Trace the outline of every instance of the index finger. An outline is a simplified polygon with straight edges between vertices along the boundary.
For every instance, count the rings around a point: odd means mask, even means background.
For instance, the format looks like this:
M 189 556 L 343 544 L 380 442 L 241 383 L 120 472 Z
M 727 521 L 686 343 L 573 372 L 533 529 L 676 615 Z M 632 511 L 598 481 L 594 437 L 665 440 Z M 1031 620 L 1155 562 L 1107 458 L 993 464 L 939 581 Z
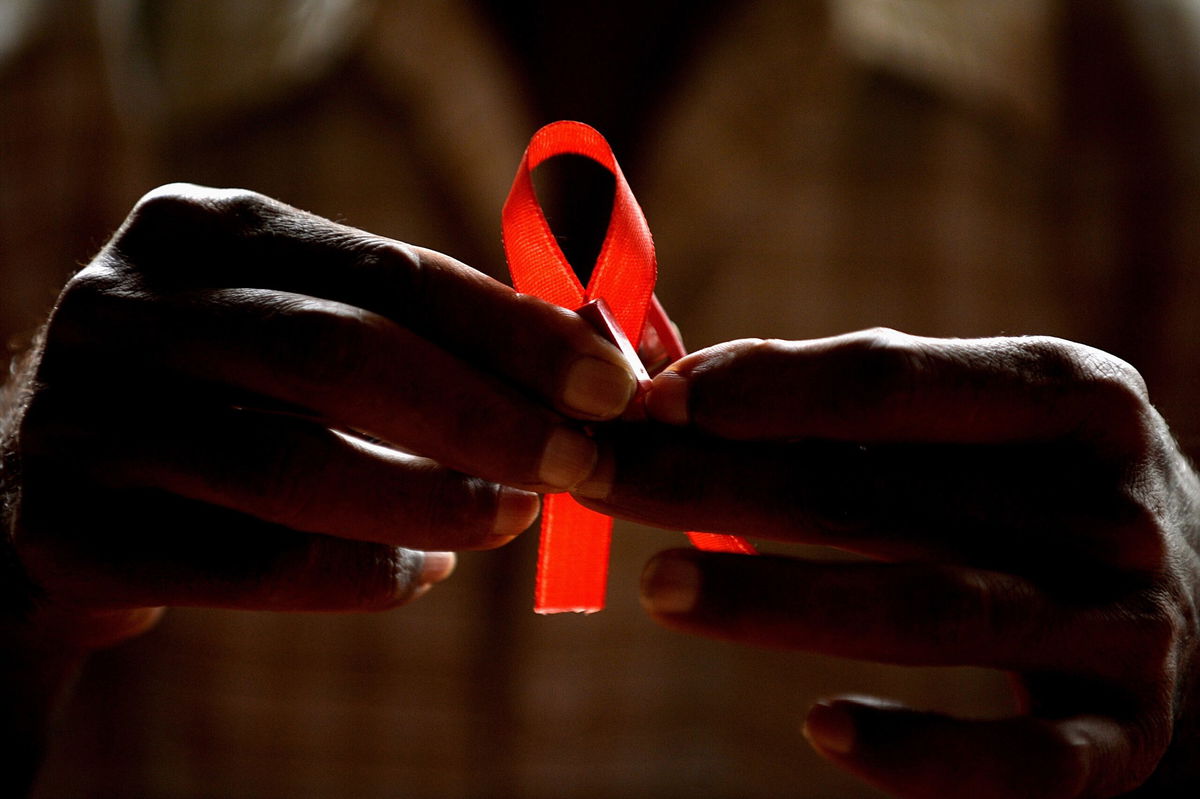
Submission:
M 220 288 L 267 289 L 331 300 L 379 314 L 482 369 L 533 392 L 562 413 L 586 420 L 610 419 L 622 413 L 637 385 L 620 352 L 571 311 L 516 292 L 490 277 L 446 255 L 374 235 L 299 210 L 252 192 L 176 184 L 155 190 L 141 200 L 110 247 L 123 261 L 122 272 L 144 285 L 168 291 Z
M 1048 440 L 1066 436 L 1082 436 L 1123 449 L 1144 445 L 1155 418 L 1141 377 L 1131 366 L 1108 354 L 1083 345 L 1045 337 L 974 339 L 932 339 L 879 329 L 811 341 L 745 340 L 726 343 L 688 356 L 657 377 L 646 407 L 653 418 L 675 424 L 692 424 L 705 431 L 731 439 L 781 439 L 814 438 L 868 442 L 993 443 Z

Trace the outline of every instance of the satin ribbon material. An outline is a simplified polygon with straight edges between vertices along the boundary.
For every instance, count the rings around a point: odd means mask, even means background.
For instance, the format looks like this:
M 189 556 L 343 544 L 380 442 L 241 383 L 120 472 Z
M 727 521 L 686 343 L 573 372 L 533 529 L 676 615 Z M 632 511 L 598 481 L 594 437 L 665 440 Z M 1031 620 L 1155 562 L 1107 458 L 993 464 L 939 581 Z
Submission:
M 646 220 L 627 183 L 605 138 L 590 126 L 574 121 L 559 121 L 546 126 L 535 133 L 523 157 L 501 216 L 504 246 L 515 289 L 574 310 L 595 299 L 604 299 L 625 336 L 636 350 L 647 327 L 658 336 L 672 362 L 687 353 L 653 292 L 656 275 L 654 246 Z M 539 613 L 594 612 L 604 608 L 612 518 L 585 508 L 566 493 L 545 496 L 534 610 Z M 586 289 L 581 283 L 559 247 L 536 197 L 531 172 L 548 158 L 565 153 L 587 157 L 609 170 L 615 178 L 613 206 L 607 232 Z M 753 554 L 754 548 L 742 538 L 708 533 L 687 534 L 699 549 Z

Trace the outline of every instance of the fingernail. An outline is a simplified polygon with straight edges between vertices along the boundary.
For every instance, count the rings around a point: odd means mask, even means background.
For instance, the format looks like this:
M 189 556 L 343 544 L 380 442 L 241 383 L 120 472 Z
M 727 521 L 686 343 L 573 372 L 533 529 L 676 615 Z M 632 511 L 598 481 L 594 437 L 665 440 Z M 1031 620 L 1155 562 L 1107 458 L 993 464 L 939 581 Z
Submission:
M 690 419 L 689 404 L 689 382 L 683 375 L 673 371 L 665 371 L 654 379 L 652 388 L 647 398 L 646 405 L 647 412 L 653 419 L 670 424 L 682 426 L 688 424 Z
M 845 756 L 853 752 L 856 742 L 856 728 L 854 719 L 844 708 L 822 701 L 813 705 L 806 718 L 802 731 L 803 735 L 817 749 L 834 755 Z
M 456 558 L 453 552 L 432 551 L 423 553 L 423 563 L 417 582 L 419 587 L 428 586 L 446 579 L 454 570 L 456 563 Z
M 540 508 L 540 501 L 537 494 L 508 487 L 501 486 L 498 492 L 496 517 L 493 525 L 492 534 L 494 538 L 513 538 L 528 529 L 535 519 Z
M 642 603 L 645 609 L 656 613 L 673 615 L 686 614 L 693 610 L 699 597 L 702 575 L 697 565 L 686 557 L 667 556 L 656 558 L 650 562 L 642 576 L 641 589 Z
M 581 415 L 598 419 L 611 419 L 621 414 L 632 398 L 637 388 L 636 380 L 627 368 L 605 360 L 589 356 L 579 358 L 572 364 L 567 374 L 561 400 L 567 407 Z
M 593 441 L 580 432 L 564 427 L 558 427 L 553 431 L 544 448 L 538 472 L 540 481 L 549 486 L 563 490 L 569 489 L 587 478 L 593 470 L 597 457 L 597 450 Z
M 590 475 L 572 489 L 572 493 L 587 498 L 600 500 L 607 499 L 611 493 L 615 474 L 615 459 L 609 449 L 605 447 L 599 447 L 595 465 Z

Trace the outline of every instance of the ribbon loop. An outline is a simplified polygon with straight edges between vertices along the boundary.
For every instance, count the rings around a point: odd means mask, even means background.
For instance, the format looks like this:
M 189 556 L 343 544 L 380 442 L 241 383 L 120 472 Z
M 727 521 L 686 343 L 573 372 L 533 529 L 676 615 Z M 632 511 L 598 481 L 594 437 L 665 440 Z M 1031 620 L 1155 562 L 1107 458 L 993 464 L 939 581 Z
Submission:
M 596 129 L 576 121 L 560 121 L 543 127 L 534 135 L 527 149 L 502 212 L 503 240 L 516 290 L 574 309 L 593 299 L 604 298 L 629 341 L 637 347 L 656 278 L 656 261 L 650 229 L 606 140 Z M 549 158 L 567 153 L 591 158 L 614 175 L 613 209 L 608 227 L 587 288 L 581 284 L 554 237 L 534 192 L 531 171 Z
M 576 121 L 558 121 L 537 131 L 526 149 L 502 213 L 503 242 L 515 289 L 573 310 L 593 300 L 603 299 L 624 334 L 636 350 L 646 325 L 650 324 L 673 361 L 685 354 L 684 347 L 652 293 L 657 275 L 653 242 L 646 220 L 605 138 L 592 127 Z M 595 612 L 604 606 L 612 518 L 583 507 L 568 494 L 554 494 L 544 498 L 535 608 L 538 613 Z M 555 239 L 536 196 L 531 171 L 551 157 L 566 154 L 580 155 L 596 162 L 614 174 L 614 199 L 609 225 L 587 287 L 583 286 Z M 693 543 L 700 548 L 728 552 L 754 553 L 752 545 L 738 537 L 706 533 L 688 533 Z

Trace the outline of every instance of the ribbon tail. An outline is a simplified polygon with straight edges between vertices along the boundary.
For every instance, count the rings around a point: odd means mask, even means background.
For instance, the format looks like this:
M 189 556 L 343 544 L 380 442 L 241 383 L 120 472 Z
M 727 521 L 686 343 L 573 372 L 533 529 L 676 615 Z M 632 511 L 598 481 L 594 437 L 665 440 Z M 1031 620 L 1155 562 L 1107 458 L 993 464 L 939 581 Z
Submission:
M 605 601 L 612 519 L 582 506 L 567 494 L 555 494 L 544 497 L 540 546 L 535 595 L 535 612 L 543 614 L 574 612 L 592 613 L 603 609 Z
M 697 548 L 706 551 L 742 554 L 757 554 L 755 547 L 747 540 L 739 536 L 721 534 L 697 532 L 688 532 L 687 535 L 692 544 Z
M 668 363 L 673 362 L 685 356 L 687 352 L 677 331 L 656 296 L 651 295 L 645 323 L 656 335 Z M 688 532 L 687 537 L 696 548 L 707 551 L 743 554 L 758 554 L 755 548 L 746 538 L 730 535 L 699 532 Z

